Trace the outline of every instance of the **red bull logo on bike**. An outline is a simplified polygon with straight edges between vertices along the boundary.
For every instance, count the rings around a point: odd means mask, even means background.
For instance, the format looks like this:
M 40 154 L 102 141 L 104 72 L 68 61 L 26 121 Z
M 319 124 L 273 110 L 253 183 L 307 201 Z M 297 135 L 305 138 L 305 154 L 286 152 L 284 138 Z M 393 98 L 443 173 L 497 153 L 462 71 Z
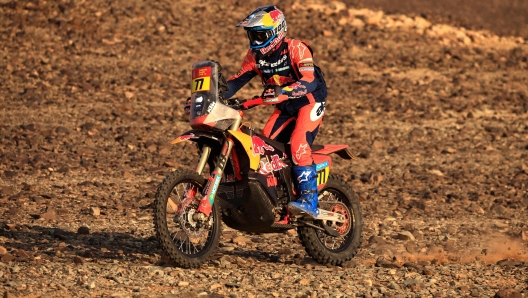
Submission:
M 274 171 L 277 171 L 287 166 L 280 158 L 276 153 L 275 155 L 271 156 L 271 161 L 260 161 L 260 164 L 258 173 L 263 174 L 268 174 Z
M 274 150 L 274 148 L 266 143 L 260 137 L 256 136 L 252 136 L 252 148 L 253 154 L 254 156 L 259 155 L 264 155 L 266 150 L 269 151 L 273 152 Z

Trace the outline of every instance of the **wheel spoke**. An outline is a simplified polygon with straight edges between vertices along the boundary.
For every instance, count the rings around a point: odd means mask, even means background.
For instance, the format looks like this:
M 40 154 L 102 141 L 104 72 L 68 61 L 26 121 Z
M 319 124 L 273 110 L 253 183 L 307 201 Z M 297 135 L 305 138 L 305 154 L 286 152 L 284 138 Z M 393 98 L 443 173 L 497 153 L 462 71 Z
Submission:
M 334 189 L 328 189 L 323 192 L 320 200 L 320 204 L 332 211 L 343 215 L 346 221 L 345 223 L 334 223 L 334 228 L 336 228 L 341 235 L 337 237 L 330 236 L 324 232 L 319 231 L 316 233 L 322 244 L 328 249 L 332 251 L 335 251 L 340 249 L 346 245 L 347 241 L 353 234 L 354 230 L 350 228 L 354 225 L 353 219 L 354 220 L 349 207 L 345 205 L 346 199 L 342 198 L 342 194 L 338 191 Z

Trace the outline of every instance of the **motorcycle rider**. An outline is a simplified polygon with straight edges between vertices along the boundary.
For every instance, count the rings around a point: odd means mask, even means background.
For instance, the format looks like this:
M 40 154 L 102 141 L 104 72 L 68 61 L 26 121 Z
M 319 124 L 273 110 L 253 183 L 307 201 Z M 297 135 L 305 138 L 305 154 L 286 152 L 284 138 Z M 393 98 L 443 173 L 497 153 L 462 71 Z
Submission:
M 291 144 L 291 154 L 294 165 L 292 170 L 298 201 L 288 203 L 288 209 L 293 215 L 304 213 L 315 219 L 318 214 L 318 197 L 315 165 L 311 153 L 311 146 L 321 126 L 324 113 L 327 90 L 322 72 L 314 63 L 310 47 L 303 41 L 286 38 L 287 25 L 284 14 L 275 5 L 268 5 L 257 8 L 236 26 L 245 28 L 249 41 L 249 49 L 239 71 L 227 81 L 230 90 L 224 95 L 228 98 L 232 96 L 255 76 L 260 76 L 265 90 L 260 100 L 250 100 L 243 104 L 246 108 L 256 104 L 275 105 L 275 109 L 262 131 L 265 136 L 278 141 Z

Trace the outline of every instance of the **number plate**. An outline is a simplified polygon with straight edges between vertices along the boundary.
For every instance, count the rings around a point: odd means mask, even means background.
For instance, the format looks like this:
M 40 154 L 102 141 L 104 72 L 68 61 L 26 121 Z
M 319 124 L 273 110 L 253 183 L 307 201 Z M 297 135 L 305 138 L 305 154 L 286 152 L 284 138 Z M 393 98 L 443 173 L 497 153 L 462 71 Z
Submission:
M 201 68 L 193 69 L 192 74 L 191 91 L 192 93 L 209 91 L 210 90 L 211 72 L 211 67 L 203 67 Z
M 192 80 L 192 88 L 191 92 L 193 93 L 197 92 L 208 91 L 210 90 L 210 77 L 206 77 L 202 78 L 197 78 Z

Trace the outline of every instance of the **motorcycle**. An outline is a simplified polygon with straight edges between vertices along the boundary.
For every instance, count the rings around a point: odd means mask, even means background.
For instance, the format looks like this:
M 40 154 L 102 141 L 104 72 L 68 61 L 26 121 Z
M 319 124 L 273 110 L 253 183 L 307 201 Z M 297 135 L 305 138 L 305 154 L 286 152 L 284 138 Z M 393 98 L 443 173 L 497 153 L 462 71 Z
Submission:
M 355 256 L 361 243 L 362 233 L 362 215 L 358 197 L 347 183 L 330 172 L 332 161 L 330 154 L 334 153 L 346 160 L 355 159 L 347 149 L 348 145 L 311 145 L 312 156 L 316 165 L 319 200 L 319 215 L 313 220 L 301 214 L 294 216 L 288 211 L 287 204 L 296 200 L 291 171 L 293 163 L 290 156 L 290 145 L 278 142 L 257 133 L 249 125 L 242 122 L 247 101 L 236 99 L 226 99 L 224 95 L 227 85 L 219 64 L 213 60 L 196 62 L 192 67 L 190 122 L 191 129 L 174 140 L 172 144 L 191 141 L 197 145 L 201 157 L 194 169 L 179 169 L 167 175 L 157 189 L 154 206 L 154 220 L 156 235 L 162 249 L 175 265 L 185 268 L 197 268 L 207 261 L 218 247 L 222 230 L 222 223 L 235 230 L 251 233 L 283 233 L 291 229 L 297 229 L 300 240 L 309 256 L 321 264 L 341 265 Z M 262 98 L 255 98 L 253 102 L 260 102 Z M 207 166 L 209 173 L 203 174 Z

